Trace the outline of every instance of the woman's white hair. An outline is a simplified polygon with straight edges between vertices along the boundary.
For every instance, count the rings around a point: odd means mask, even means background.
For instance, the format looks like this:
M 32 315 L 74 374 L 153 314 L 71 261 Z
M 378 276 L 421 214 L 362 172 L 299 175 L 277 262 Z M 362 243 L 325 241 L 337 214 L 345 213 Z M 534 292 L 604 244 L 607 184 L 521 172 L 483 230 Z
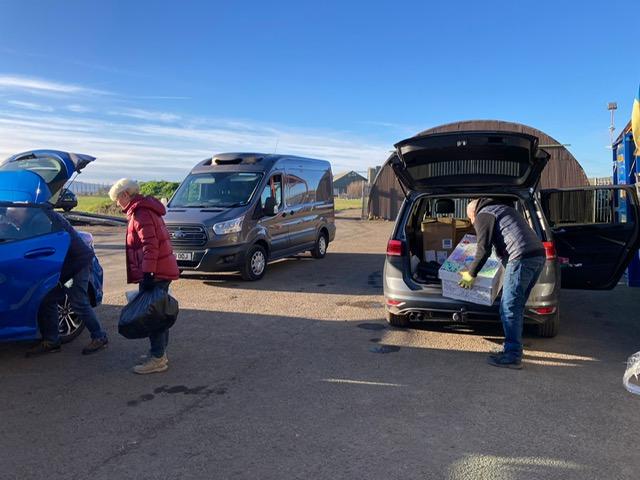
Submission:
M 109 196 L 111 200 L 115 202 L 117 198 L 121 193 L 126 192 L 132 195 L 139 193 L 140 189 L 138 183 L 128 178 L 122 178 L 115 183 L 109 190 Z

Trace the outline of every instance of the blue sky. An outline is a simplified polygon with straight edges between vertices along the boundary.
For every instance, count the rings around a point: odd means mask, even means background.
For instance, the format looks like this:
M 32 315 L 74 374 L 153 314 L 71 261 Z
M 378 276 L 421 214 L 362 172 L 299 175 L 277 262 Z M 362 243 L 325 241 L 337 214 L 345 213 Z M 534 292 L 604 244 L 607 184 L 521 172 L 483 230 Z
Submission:
M 640 79 L 638 28 L 640 4 L 637 0 L 571 1 L 342 2 L 63 1 L 0 0 L 0 156 L 36 147 L 71 149 L 99 157 L 83 175 L 85 180 L 110 181 L 125 175 L 141 179 L 181 179 L 192 165 L 215 152 L 241 150 L 294 153 L 329 159 L 337 171 L 356 169 L 383 163 L 394 143 L 431 126 L 466 119 L 501 119 L 529 124 L 567 144 L 590 176 L 607 176 L 610 171 L 607 101 L 618 101 L 617 127 L 626 124 Z

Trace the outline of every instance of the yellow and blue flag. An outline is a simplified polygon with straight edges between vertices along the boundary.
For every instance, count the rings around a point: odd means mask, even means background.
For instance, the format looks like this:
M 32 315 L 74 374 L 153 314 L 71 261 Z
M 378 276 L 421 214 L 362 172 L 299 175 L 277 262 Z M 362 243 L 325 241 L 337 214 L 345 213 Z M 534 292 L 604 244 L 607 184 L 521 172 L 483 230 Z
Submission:
M 632 117 L 631 121 L 632 125 L 632 132 L 633 138 L 636 148 L 635 155 L 640 155 L 640 88 L 639 88 L 634 101 L 632 112 Z

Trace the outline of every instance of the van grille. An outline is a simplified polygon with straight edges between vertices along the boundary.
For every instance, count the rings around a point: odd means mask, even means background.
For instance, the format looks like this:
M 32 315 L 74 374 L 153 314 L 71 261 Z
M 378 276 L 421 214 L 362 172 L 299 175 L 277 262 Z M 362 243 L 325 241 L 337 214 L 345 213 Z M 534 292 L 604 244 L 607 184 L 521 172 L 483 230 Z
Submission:
M 204 246 L 207 242 L 207 235 L 204 227 L 197 225 L 167 225 L 172 245 L 176 247 L 199 247 Z

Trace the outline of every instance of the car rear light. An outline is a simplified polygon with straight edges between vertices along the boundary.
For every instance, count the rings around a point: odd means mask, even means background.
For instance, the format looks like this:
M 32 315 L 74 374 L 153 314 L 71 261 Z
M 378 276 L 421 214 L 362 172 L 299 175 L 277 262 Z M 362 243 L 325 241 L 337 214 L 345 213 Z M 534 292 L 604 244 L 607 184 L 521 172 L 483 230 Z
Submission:
M 404 252 L 404 242 L 400 240 L 391 239 L 388 241 L 386 253 L 389 256 L 402 256 Z
M 395 307 L 400 306 L 405 304 L 405 302 L 397 300 L 390 299 L 386 299 L 386 305 Z
M 556 311 L 556 307 L 537 307 L 539 308 L 534 308 L 531 310 L 540 315 L 547 315 L 554 314 Z
M 556 259 L 556 253 L 555 246 L 553 242 L 543 242 L 543 246 L 545 250 L 546 259 L 548 260 L 552 260 Z

